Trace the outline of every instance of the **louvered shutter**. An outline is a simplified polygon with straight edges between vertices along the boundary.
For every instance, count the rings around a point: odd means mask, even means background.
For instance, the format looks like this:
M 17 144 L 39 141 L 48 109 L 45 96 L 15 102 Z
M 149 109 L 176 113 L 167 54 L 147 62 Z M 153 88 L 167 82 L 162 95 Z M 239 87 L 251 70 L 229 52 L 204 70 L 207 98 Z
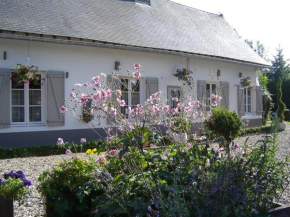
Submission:
M 147 99 L 153 94 L 157 92 L 158 92 L 158 78 L 153 78 L 147 77 L 146 80 L 146 97 Z
M 9 128 L 10 126 L 10 108 L 11 104 L 10 99 L 10 69 L 8 69 L 0 68 L 0 129 L 5 128 Z
M 263 90 L 261 86 L 257 86 L 256 89 L 256 115 L 262 115 L 263 113 L 263 106 L 262 101 L 263 103 L 262 99 L 263 95 Z
M 221 94 L 222 98 L 221 102 L 221 106 L 227 109 L 229 109 L 229 82 L 221 82 Z
M 65 84 L 64 79 L 64 72 L 58 71 L 48 71 L 47 74 L 47 125 L 50 126 L 63 126 L 64 124 L 64 115 L 60 113 L 60 109 L 62 105 L 64 105 Z
M 204 101 L 206 92 L 206 81 L 202 80 L 198 80 L 197 83 L 197 99 L 200 101 Z
M 238 113 L 240 117 L 245 115 L 245 110 L 244 95 L 244 88 L 239 86 L 238 87 L 237 93 L 238 105 Z
M 117 101 L 117 97 L 115 93 L 116 90 L 121 89 L 121 84 L 119 80 L 118 79 L 114 79 L 111 75 L 108 75 L 107 78 L 107 84 L 109 88 L 113 93 L 112 92 L 111 103 L 115 106 L 113 107 L 117 108 L 117 112 L 120 113 L 121 111 L 121 109 L 119 103 Z M 108 116 L 106 119 L 107 120 L 107 124 L 111 124 L 115 123 L 115 119 L 109 115 Z

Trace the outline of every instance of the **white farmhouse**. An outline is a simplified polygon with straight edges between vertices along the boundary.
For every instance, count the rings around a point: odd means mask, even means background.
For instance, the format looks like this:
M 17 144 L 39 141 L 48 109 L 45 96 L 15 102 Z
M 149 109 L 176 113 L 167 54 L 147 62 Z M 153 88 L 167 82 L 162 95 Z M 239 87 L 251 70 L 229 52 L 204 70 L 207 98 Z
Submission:
M 215 93 L 215 89 L 220 89 L 223 99 L 220 105 L 235 111 L 242 117 L 249 120 L 249 126 L 256 126 L 261 125 L 262 104 L 262 95 L 257 76 L 260 67 L 269 67 L 269 64 L 254 52 L 225 20 L 223 16 L 206 12 L 165 0 L 53 0 L 49 1 L 39 0 L 0 0 L 0 147 L 13 147 L 48 144 L 55 144 L 58 137 L 62 137 L 67 142 L 78 141 L 85 136 L 88 140 L 97 139 L 97 135 L 79 121 L 59 113 L 59 109 L 67 99 L 75 83 L 85 82 L 102 72 L 111 73 L 116 68 L 125 79 L 132 80 L 128 75 L 127 69 L 132 69 L 134 63 L 143 63 L 144 73 L 135 97 L 128 101 L 128 106 L 144 102 L 150 93 L 162 91 L 169 100 L 171 91 L 181 85 L 177 78 L 173 76 L 177 69 L 185 68 L 194 71 L 195 75 L 192 85 L 192 93 L 199 99 L 205 94 Z M 20 87 L 13 86 L 11 79 L 11 72 L 15 71 L 17 64 L 38 66 L 42 84 L 32 85 L 25 84 Z M 252 89 L 241 87 L 240 82 L 241 77 L 250 77 L 258 87 Z

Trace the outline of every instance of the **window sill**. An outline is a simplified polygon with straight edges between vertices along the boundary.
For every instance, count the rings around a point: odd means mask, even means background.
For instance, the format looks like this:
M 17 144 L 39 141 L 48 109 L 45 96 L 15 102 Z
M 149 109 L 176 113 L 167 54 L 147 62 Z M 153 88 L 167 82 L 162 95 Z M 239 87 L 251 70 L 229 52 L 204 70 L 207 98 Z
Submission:
M 253 119 L 262 118 L 262 115 L 257 115 L 253 113 L 247 112 L 246 111 L 245 116 L 240 117 L 243 119 Z
M 12 122 L 11 127 L 36 127 L 45 126 L 45 124 L 41 123 L 26 124 L 13 124 Z

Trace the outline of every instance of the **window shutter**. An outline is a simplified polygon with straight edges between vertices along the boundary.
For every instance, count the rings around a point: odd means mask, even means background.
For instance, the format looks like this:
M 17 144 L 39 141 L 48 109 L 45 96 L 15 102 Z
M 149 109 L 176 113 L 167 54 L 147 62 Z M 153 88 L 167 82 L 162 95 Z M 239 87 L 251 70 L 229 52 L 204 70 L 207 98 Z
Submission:
M 10 108 L 11 104 L 10 99 L 10 69 L 8 69 L 0 68 L 0 112 L 0 129 L 5 128 L 9 128 L 10 126 Z
M 197 83 L 197 99 L 200 101 L 204 101 L 205 96 L 206 92 L 205 87 L 206 89 L 206 81 L 202 80 L 198 80 Z
M 262 101 L 263 103 L 262 99 L 263 95 L 263 90 L 261 86 L 257 86 L 256 89 L 256 115 L 262 115 L 263 113 L 263 106 Z
M 244 95 L 244 88 L 240 86 L 238 86 L 238 92 L 237 90 L 238 96 L 237 95 L 238 101 L 238 113 L 240 117 L 245 115 L 245 110 Z
M 47 125 L 50 126 L 64 126 L 64 115 L 60 113 L 60 109 L 63 104 L 64 106 L 64 95 L 65 91 L 64 86 L 65 86 L 64 77 L 64 72 L 58 71 L 48 71 L 47 74 Z
M 117 109 L 117 113 L 120 113 L 121 111 L 121 109 L 119 103 L 117 101 L 117 97 L 115 93 L 116 90 L 121 89 L 121 84 L 119 80 L 118 79 L 114 79 L 111 75 L 108 75 L 107 78 L 107 84 L 109 88 L 113 92 L 112 94 L 111 101 Z M 111 124 L 115 123 L 115 119 L 109 115 L 106 120 L 107 120 L 107 124 Z
M 146 97 L 147 99 L 153 94 L 157 92 L 158 92 L 158 78 L 152 78 L 148 77 L 147 79 L 146 77 Z
M 221 95 L 222 95 L 221 106 L 227 109 L 229 109 L 229 82 L 221 82 L 221 92 L 222 90 Z

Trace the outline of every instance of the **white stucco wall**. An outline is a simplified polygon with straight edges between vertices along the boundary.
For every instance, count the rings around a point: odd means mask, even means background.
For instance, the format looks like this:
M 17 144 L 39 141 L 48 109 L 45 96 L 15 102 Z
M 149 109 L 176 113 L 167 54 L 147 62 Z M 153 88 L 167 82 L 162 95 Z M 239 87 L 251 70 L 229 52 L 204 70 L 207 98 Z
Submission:
M 65 97 L 67 99 L 75 83 L 82 83 L 87 81 L 91 81 L 91 77 L 99 75 L 102 72 L 109 74 L 114 70 L 114 65 L 115 61 L 120 61 L 122 69 L 120 75 L 128 75 L 127 69 L 133 70 L 133 63 L 143 63 L 144 77 L 159 77 L 159 90 L 166 94 L 167 92 L 167 86 L 179 86 L 180 82 L 172 74 L 176 72 L 176 67 L 186 68 L 188 63 L 188 69 L 195 71 L 195 86 L 192 94 L 196 97 L 196 80 L 203 80 L 228 81 L 230 86 L 230 102 L 229 109 L 237 111 L 237 86 L 240 83 L 239 72 L 242 72 L 244 77 L 250 77 L 255 81 L 257 76 L 255 67 L 247 65 L 214 60 L 210 60 L 199 58 L 191 58 L 187 62 L 187 58 L 178 56 L 140 52 L 90 47 L 71 45 L 66 45 L 36 42 L 32 42 L 8 39 L 0 39 L 0 55 L 2 58 L 3 51 L 7 52 L 7 60 L 0 59 L 0 68 L 16 68 L 16 63 L 27 64 L 28 48 L 29 43 L 29 52 L 30 60 L 29 65 L 36 65 L 42 71 L 53 70 L 69 72 L 69 77 L 65 79 Z M 16 127 L 12 125 L 10 128 L 0 130 L 0 133 L 15 132 L 56 130 L 73 129 L 84 129 L 88 127 L 73 118 L 65 116 L 65 126 L 59 127 L 46 127 L 44 122 L 43 126 L 30 126 Z M 217 68 L 221 70 L 221 75 L 218 80 L 215 75 L 213 79 L 210 75 L 210 69 L 216 72 Z M 141 87 L 144 93 L 141 97 L 141 102 L 145 100 L 146 90 L 145 86 Z M 255 94 L 252 94 L 252 110 L 255 111 Z M 42 119 L 46 120 L 45 108 Z M 46 88 L 45 83 L 43 88 Z

